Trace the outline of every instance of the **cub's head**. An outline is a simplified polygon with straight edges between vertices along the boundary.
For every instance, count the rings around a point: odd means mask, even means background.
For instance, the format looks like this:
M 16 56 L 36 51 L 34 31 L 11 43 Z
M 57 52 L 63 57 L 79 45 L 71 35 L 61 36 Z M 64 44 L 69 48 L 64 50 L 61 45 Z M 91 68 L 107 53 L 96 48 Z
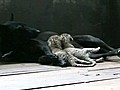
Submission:
M 61 48 L 61 41 L 59 36 L 58 35 L 54 35 L 50 37 L 49 36 L 48 43 L 48 44 L 50 47 Z
M 64 43 L 70 43 L 68 42 L 73 41 L 73 39 L 71 35 L 66 33 L 64 33 L 60 35 L 60 40 Z

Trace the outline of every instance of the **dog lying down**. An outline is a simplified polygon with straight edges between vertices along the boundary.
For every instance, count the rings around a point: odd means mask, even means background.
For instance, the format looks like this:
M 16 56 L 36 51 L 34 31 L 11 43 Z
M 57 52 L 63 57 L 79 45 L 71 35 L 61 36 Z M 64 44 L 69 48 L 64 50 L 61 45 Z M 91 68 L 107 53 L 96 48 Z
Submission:
M 79 49 L 81 48 L 76 48 L 69 42 L 74 39 L 71 37 L 72 36 L 66 33 L 64 33 L 60 35 L 61 36 L 55 35 L 51 36 L 48 40 L 48 44 L 51 49 L 53 54 L 57 55 L 62 61 L 63 59 L 62 64 L 63 62 L 65 66 L 72 66 L 83 67 L 92 66 L 96 65 L 96 61 L 100 61 L 102 58 L 95 60 L 96 59 L 91 59 L 89 56 L 91 53 L 99 51 L 100 47 L 96 48 L 87 48 Z

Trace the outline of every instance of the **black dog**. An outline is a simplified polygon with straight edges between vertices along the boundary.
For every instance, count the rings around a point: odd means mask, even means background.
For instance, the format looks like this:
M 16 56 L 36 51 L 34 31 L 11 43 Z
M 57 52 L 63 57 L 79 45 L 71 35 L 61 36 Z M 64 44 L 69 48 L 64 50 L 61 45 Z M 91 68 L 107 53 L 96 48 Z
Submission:
M 59 58 L 52 54 L 52 53 L 50 49 L 47 44 L 47 41 L 50 36 L 58 34 L 59 33 L 49 31 L 47 32 L 42 32 L 34 36 L 33 32 L 32 35 L 33 33 L 33 37 L 25 37 L 21 39 L 20 37 L 16 40 L 16 37 L 18 36 L 14 36 L 14 38 L 12 38 L 10 39 L 12 43 L 15 43 L 13 42 L 12 41 L 12 40 L 17 42 L 17 40 L 18 40 L 18 43 L 16 44 L 16 43 L 11 45 L 14 45 L 12 46 L 17 45 L 14 47 L 12 47 L 16 49 L 10 50 L 8 50 L 13 52 L 8 53 L 7 58 L 9 58 L 10 61 L 16 61 L 16 59 L 18 63 L 18 61 L 27 62 L 38 62 L 42 64 L 51 64 L 56 65 L 63 66 L 65 65 L 61 62 L 64 60 L 59 60 Z M 76 35 L 72 37 L 74 38 L 74 42 L 71 43 L 73 43 L 75 47 L 80 47 L 81 49 L 81 45 L 83 47 L 101 47 L 101 49 L 99 53 L 100 54 L 91 54 L 91 58 L 97 59 L 96 58 L 109 56 L 116 55 L 118 54 L 118 50 L 115 49 L 111 47 L 104 42 L 98 38 L 94 37 L 90 35 Z M 10 40 L 6 38 L 6 39 L 3 40 L 9 41 Z M 26 33 L 21 34 L 20 32 L 20 35 L 24 35 Z M 14 33 L 16 32 L 11 32 L 11 34 Z M 23 42 L 22 43 L 20 42 L 19 41 L 19 40 Z M 10 43 L 5 42 L 8 44 Z M 14 39 L 15 38 L 15 41 Z
M 0 25 L 0 49 L 2 57 L 3 62 L 4 61 L 8 60 L 6 61 L 25 62 L 38 62 L 42 64 L 50 64 L 63 66 L 65 65 L 61 62 L 64 60 L 59 60 L 59 58 L 52 54 L 51 50 L 50 49 L 47 44 L 47 41 L 49 37 L 53 35 L 58 34 L 59 33 L 53 32 L 44 32 L 40 33 L 40 31 L 36 29 L 29 27 L 26 25 L 22 23 L 17 22 L 12 20 L 2 25 Z M 111 47 L 104 42 L 98 38 L 94 37 L 90 35 L 76 35 L 72 37 L 74 38 L 74 42 L 71 43 L 73 43 L 75 47 L 101 47 L 99 54 L 91 54 L 91 58 L 96 58 L 110 56 L 114 55 L 118 55 L 119 53 L 119 49 L 115 49 Z
M 5 62 L 23 62 L 30 63 L 28 62 L 38 63 L 50 65 L 51 64 L 53 65 L 64 66 L 63 62 L 62 61 L 64 60 L 60 60 L 57 56 L 53 54 L 48 46 L 47 42 L 46 40 L 52 35 L 57 33 L 52 32 L 54 33 L 44 32 L 46 33 L 40 33 L 37 37 L 33 39 L 27 40 L 26 41 L 21 47 L 18 48 L 20 49 L 15 50 L 4 55 L 3 55 L 2 59 L 3 58 L 2 60 Z
M 18 52 L 25 47 L 27 47 L 24 45 L 26 45 L 28 41 L 29 43 L 29 40 L 34 38 L 37 37 L 40 32 L 40 31 L 34 28 L 29 27 L 25 24 L 19 22 L 13 21 L 13 15 L 11 16 L 12 20 L 5 23 L 1 25 L 0 26 L 0 49 L 1 55 L 2 57 L 5 53 L 7 55 L 6 53 L 10 54 L 10 52 Z
M 24 24 L 13 21 L 10 21 L 4 24 L 5 25 L 0 25 L 0 32 L 1 42 L 2 46 L 1 44 L 2 49 L 1 50 L 3 54 L 7 52 L 12 51 L 12 49 L 14 49 L 18 47 L 28 40 L 34 38 L 38 35 L 40 31 L 36 29 L 32 28 L 29 27 Z
M 1 62 L 38 62 L 39 58 L 40 59 L 39 63 L 44 63 L 45 59 L 46 61 L 46 63 L 50 64 L 51 62 L 60 63 L 58 62 L 59 58 L 54 55 L 53 55 L 48 46 L 46 41 L 45 41 L 40 38 L 45 37 L 45 38 L 49 36 L 41 36 L 43 35 L 38 33 L 40 33 L 40 31 L 34 28 L 29 27 L 26 25 L 25 24 L 14 21 L 13 20 L 13 13 L 11 16 L 11 21 L 9 21 L 2 25 L 0 25 L 0 46 L 1 58 Z

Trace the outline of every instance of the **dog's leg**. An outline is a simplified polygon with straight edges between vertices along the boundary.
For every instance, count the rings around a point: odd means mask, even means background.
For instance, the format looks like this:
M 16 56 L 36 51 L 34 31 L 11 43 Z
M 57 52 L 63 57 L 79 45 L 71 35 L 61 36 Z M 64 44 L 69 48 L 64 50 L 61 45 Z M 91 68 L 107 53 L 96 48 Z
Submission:
M 115 49 L 115 50 L 107 52 L 108 53 L 96 54 L 92 53 L 90 54 L 90 58 L 95 59 L 97 59 L 103 57 L 112 56 L 119 55 L 120 54 L 120 50 L 119 49 Z
M 94 37 L 90 35 L 77 35 L 73 36 L 73 37 L 75 41 L 76 42 L 84 47 L 93 47 L 91 48 L 97 47 L 101 47 L 101 52 L 106 52 L 114 50 L 115 49 L 111 47 L 105 43 L 105 42 L 98 38 Z

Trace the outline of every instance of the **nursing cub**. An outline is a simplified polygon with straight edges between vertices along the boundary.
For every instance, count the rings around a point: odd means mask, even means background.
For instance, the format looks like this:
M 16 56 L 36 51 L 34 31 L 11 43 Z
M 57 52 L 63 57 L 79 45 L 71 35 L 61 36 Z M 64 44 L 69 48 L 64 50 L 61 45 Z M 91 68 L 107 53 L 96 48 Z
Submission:
M 76 48 L 70 43 L 71 39 L 72 41 L 73 39 L 70 34 L 64 33 L 59 36 L 60 35 L 54 35 L 50 37 L 49 36 L 48 43 L 48 44 L 51 49 L 53 54 L 57 55 L 61 60 L 63 60 L 62 64 L 63 62 L 65 66 L 72 66 L 83 67 L 92 66 L 96 65 L 96 61 L 93 59 L 92 59 L 89 57 L 90 53 L 99 51 L 100 47 L 96 48 L 87 48 L 79 49 L 81 48 Z

